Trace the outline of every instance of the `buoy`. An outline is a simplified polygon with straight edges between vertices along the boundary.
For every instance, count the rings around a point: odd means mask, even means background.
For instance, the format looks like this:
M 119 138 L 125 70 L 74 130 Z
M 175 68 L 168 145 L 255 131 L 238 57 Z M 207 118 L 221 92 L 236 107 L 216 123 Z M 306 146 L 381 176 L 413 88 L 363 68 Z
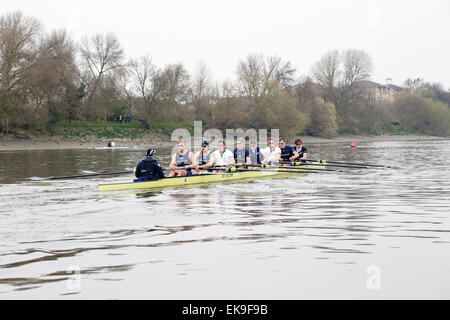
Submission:
M 351 147 L 356 147 L 356 142 L 352 142 L 351 145 Z

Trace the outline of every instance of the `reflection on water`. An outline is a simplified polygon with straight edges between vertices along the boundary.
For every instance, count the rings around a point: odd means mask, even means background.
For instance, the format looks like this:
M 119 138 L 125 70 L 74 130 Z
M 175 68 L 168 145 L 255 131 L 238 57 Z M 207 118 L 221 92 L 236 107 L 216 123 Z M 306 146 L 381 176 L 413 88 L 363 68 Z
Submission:
M 267 298 L 271 299 L 328 298 L 450 298 L 449 261 L 450 227 L 448 213 L 450 189 L 448 168 L 450 153 L 450 141 L 363 143 L 354 151 L 348 145 L 334 144 L 308 145 L 311 157 L 338 161 L 380 163 L 401 166 L 402 169 L 358 169 L 328 174 L 314 174 L 288 179 L 259 180 L 241 183 L 207 185 L 150 192 L 132 192 L 98 193 L 97 184 L 129 181 L 133 177 L 128 175 L 34 182 L 27 178 L 77 174 L 87 171 L 120 171 L 134 166 L 142 159 L 145 150 L 61 150 L 0 152 L 0 219 L 0 298 L 210 298 Z M 368 266 L 377 265 L 382 273 L 382 289 L 370 291 L 366 284 Z M 159 159 L 164 167 L 169 163 L 169 149 L 158 150 Z M 80 287 L 70 285 L 75 276 L 79 277 Z M 80 272 L 76 275 L 69 269 L 75 266 Z M 417 148 L 423 151 L 419 162 Z

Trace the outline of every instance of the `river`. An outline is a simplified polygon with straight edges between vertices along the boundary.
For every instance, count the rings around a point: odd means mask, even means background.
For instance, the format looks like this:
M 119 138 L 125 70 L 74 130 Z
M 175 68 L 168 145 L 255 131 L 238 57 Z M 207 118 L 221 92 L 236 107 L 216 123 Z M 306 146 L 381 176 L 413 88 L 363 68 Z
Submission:
M 78 174 L 93 171 L 120 171 L 132 168 L 142 159 L 145 151 L 137 149 L 96 150 L 92 149 L 21 151 L 0 151 L 0 299 L 317 299 L 450 299 L 450 293 L 450 159 L 450 140 L 409 142 L 360 142 L 355 150 L 346 143 L 306 144 L 310 158 L 350 162 L 377 163 L 402 167 L 398 169 L 347 169 L 339 172 L 313 173 L 300 177 L 182 188 L 145 193 L 127 192 L 98 192 L 97 184 L 131 181 L 132 175 L 104 176 L 65 180 L 33 181 L 28 178 Z M 163 166 L 168 164 L 170 149 L 158 149 L 157 157 Z

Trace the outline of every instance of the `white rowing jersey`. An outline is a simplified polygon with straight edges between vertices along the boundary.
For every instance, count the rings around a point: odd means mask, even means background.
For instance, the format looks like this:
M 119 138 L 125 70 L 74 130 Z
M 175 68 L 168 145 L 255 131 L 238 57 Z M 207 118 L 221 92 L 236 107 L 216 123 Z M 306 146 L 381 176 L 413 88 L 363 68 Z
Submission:
M 270 159 L 268 160 L 274 163 L 278 163 L 279 162 L 278 157 L 278 155 L 281 155 L 281 150 L 279 147 L 275 147 L 275 148 L 271 150 L 270 147 L 266 147 L 266 148 L 262 150 L 262 154 L 263 153 L 265 157 L 264 159 L 268 159 L 266 158 Z
M 218 150 L 217 149 L 214 153 L 215 161 L 215 166 L 223 166 L 227 164 L 231 164 L 234 159 L 234 155 L 233 154 L 230 150 L 226 149 L 225 152 L 222 153 Z

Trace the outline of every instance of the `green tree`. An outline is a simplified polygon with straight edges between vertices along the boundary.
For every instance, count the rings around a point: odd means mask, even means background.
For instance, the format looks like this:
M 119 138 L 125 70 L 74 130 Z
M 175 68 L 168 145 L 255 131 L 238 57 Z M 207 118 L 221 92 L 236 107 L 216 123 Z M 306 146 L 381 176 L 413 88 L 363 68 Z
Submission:
M 395 101 L 391 107 L 391 111 L 394 119 L 400 122 L 400 125 L 404 128 L 409 128 L 424 134 L 444 136 L 450 134 L 450 110 L 448 105 L 440 101 L 438 101 L 412 94 L 409 92 L 403 92 L 397 96 Z
M 291 136 L 297 135 L 303 133 L 309 124 L 309 120 L 308 116 L 298 109 L 292 97 L 284 90 L 278 90 L 269 95 L 265 95 L 257 100 L 257 114 L 261 128 L 279 129 L 282 135 Z
M 321 97 L 317 97 L 312 109 L 311 114 L 311 118 L 310 131 L 313 135 L 328 138 L 336 136 L 338 128 L 336 118 L 336 110 L 334 104 L 330 102 L 325 102 Z
M 17 11 L 0 16 L 0 116 L 3 120 L 0 124 L 4 130 L 8 133 L 10 123 L 18 119 L 24 112 L 23 107 L 27 100 L 27 89 L 25 85 L 26 78 L 26 72 L 33 63 L 38 45 L 38 41 L 41 30 L 41 25 L 36 19 L 29 17 L 24 17 L 21 11 Z

